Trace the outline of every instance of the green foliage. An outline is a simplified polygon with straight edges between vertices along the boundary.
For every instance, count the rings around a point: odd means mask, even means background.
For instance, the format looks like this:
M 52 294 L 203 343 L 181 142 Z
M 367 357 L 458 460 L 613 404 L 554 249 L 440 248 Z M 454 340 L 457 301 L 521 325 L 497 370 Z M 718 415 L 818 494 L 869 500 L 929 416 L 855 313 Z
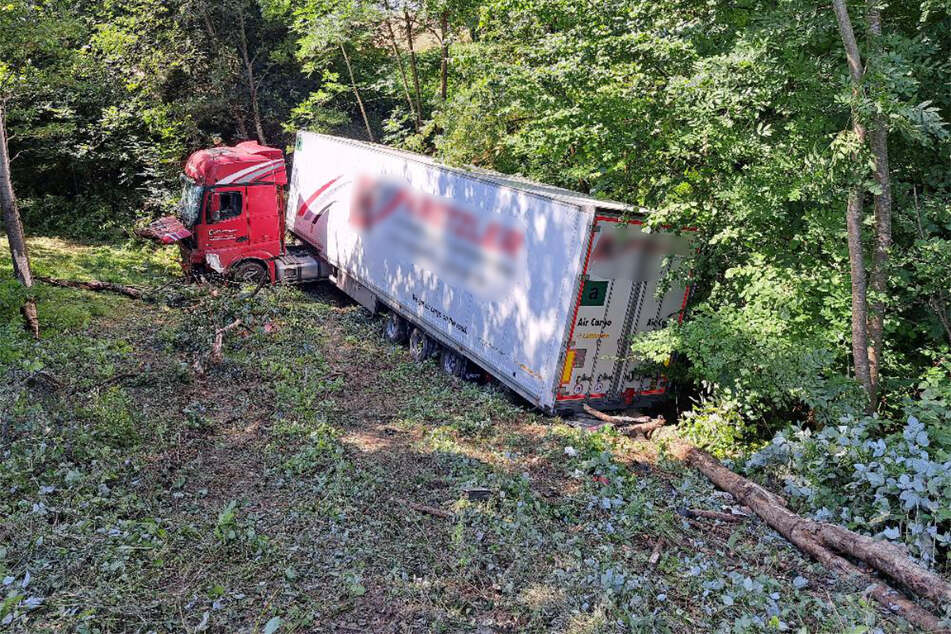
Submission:
M 683 438 L 718 457 L 728 456 L 745 447 L 757 444 L 756 440 L 763 434 L 763 428 L 756 420 L 744 415 L 739 404 L 718 396 L 716 400 L 705 399 L 694 405 L 692 409 L 683 414 L 678 424 L 678 432 Z
M 297 453 L 287 459 L 284 466 L 289 474 L 295 476 L 304 476 L 313 475 L 333 467 L 343 457 L 343 450 L 339 442 L 340 434 L 338 430 L 324 423 L 320 423 L 307 436 L 303 448 Z
M 847 331 L 848 298 L 842 277 L 830 279 L 827 273 L 770 265 L 759 258 L 750 265 L 728 269 L 705 301 L 694 309 L 688 321 L 642 337 L 633 344 L 634 355 L 649 361 L 664 361 L 674 352 L 681 353 L 690 363 L 685 377 L 701 384 L 705 391 L 730 404 L 727 408 L 749 421 L 775 418 L 776 413 L 800 409 L 821 423 L 837 421 L 842 415 L 860 410 L 863 398 L 856 385 L 844 375 L 847 370 L 841 351 L 842 333 Z
M 223 546 L 240 546 L 249 548 L 254 554 L 261 555 L 268 547 L 268 541 L 266 537 L 257 533 L 252 525 L 242 520 L 239 516 L 237 501 L 231 500 L 222 509 L 218 515 L 214 530 L 214 535 Z
M 175 0 L 168 2 L 113 0 L 101 2 L 83 0 L 77 3 L 52 2 L 14 3 L 0 7 L 0 98 L 6 102 L 14 183 L 29 233 L 39 232 L 98 239 L 120 237 L 133 222 L 171 211 L 182 162 L 190 151 L 211 144 L 216 137 L 235 142 L 257 135 L 256 117 L 260 119 L 264 140 L 280 146 L 290 141 L 281 125 L 295 105 L 316 87 L 300 70 L 286 23 L 268 17 L 255 0 L 215 3 L 198 0 Z
M 786 492 L 803 508 L 811 512 L 818 518 L 844 524 L 861 532 L 904 543 L 916 557 L 930 566 L 936 566 L 951 545 L 951 534 L 947 531 L 951 518 L 951 462 L 948 445 L 935 445 L 924 423 L 911 414 L 904 423 L 873 418 L 845 418 L 840 425 L 827 427 L 815 434 L 803 429 L 778 434 L 769 445 L 747 461 L 746 468 L 750 470 L 766 468 L 784 479 Z M 951 403 L 941 403 L 947 418 Z
M 137 428 L 138 424 L 130 398 L 120 389 L 116 387 L 112 387 L 102 394 L 92 406 L 79 411 L 79 416 L 85 419 L 92 425 L 94 435 L 106 443 L 118 447 L 127 447 L 133 445 L 137 439 Z

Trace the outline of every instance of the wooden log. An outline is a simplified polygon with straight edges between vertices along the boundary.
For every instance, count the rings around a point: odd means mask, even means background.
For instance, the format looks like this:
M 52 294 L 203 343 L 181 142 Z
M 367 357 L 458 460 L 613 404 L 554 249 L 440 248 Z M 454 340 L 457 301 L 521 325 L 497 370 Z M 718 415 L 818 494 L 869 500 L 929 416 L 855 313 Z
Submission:
M 585 403 L 582 406 L 585 412 L 594 417 L 606 422 L 613 423 L 617 425 L 632 424 L 641 424 L 651 422 L 651 417 L 647 416 L 632 417 L 616 415 L 610 415 L 594 408 Z
M 101 281 L 97 280 L 83 281 L 37 276 L 36 279 L 50 285 L 61 287 L 77 288 L 94 291 L 103 292 L 111 292 L 121 294 L 134 299 L 143 299 L 143 292 L 136 287 Z
M 951 605 L 951 585 L 940 576 L 919 566 L 909 559 L 903 549 L 895 544 L 859 534 L 839 526 L 817 521 L 817 534 L 821 542 L 827 547 L 865 562 L 880 572 L 899 581 L 917 594 L 935 601 L 939 605 Z
M 640 436 L 649 438 L 654 431 L 666 425 L 666 421 L 663 417 L 659 417 L 647 423 L 629 425 L 621 429 L 621 432 L 630 436 Z
M 663 417 L 652 418 L 647 416 L 634 417 L 610 415 L 591 407 L 587 404 L 582 405 L 585 412 L 594 417 L 600 420 L 611 423 L 623 428 L 621 431 L 627 435 L 636 436 L 644 436 L 649 437 L 657 429 L 664 426 L 667 423 Z
M 721 489 L 730 493 L 798 548 L 837 574 L 849 579 L 855 579 L 867 588 L 866 592 L 889 610 L 925 631 L 934 632 L 948 631 L 937 617 L 825 546 L 822 523 L 797 515 L 776 501 L 779 497 L 725 467 L 711 455 L 686 443 L 679 443 L 672 447 L 672 453 L 684 462 L 696 468 Z M 921 594 L 944 605 L 947 590 L 927 588 L 928 584 L 934 582 L 936 576 L 903 557 L 906 562 L 882 564 L 889 571 L 881 570 L 907 587 L 927 590 Z M 837 540 L 850 535 L 860 536 L 840 527 L 834 527 L 839 530 L 826 531 L 828 538 L 844 547 L 842 553 L 857 556 L 860 551 Z M 886 550 L 880 549 L 881 543 L 866 537 L 865 548 L 876 548 L 881 558 L 889 559 Z M 937 578 L 941 585 L 948 586 L 942 579 Z

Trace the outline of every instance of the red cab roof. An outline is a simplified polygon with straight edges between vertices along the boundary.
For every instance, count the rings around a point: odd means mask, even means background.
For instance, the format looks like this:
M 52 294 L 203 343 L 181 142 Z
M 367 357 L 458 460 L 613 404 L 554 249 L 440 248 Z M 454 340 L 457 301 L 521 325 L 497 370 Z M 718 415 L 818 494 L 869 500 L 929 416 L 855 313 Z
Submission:
M 245 141 L 231 147 L 218 147 L 200 150 L 191 155 L 185 165 L 185 174 L 203 186 L 258 183 L 267 182 L 285 186 L 287 182 L 286 169 L 281 149 L 261 145 L 254 141 Z

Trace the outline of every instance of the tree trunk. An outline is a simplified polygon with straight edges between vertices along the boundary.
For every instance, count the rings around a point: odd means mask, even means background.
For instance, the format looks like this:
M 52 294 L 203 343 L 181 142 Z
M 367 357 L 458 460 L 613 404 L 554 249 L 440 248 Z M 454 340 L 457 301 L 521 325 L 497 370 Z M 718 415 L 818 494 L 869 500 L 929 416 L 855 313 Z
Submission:
M 852 294 L 852 349 L 856 376 L 864 388 L 870 404 L 872 400 L 872 391 L 868 350 L 867 285 L 862 242 L 863 190 L 860 181 L 850 186 L 846 215 Z M 832 4 L 845 50 L 851 79 L 853 100 L 852 117 L 853 132 L 860 143 L 865 143 L 866 132 L 858 114 L 857 105 L 862 95 L 863 67 L 851 23 L 844 0 L 833 0 Z
M 31 288 L 34 282 L 22 223 L 12 183 L 8 142 L 5 117 L 5 104 L 0 100 L 0 206 L 10 249 L 14 275 L 27 289 Z M 35 300 L 31 292 L 20 309 L 27 326 L 34 336 L 40 335 Z
M 374 142 L 374 138 L 372 132 L 364 106 L 363 102 L 356 84 L 349 57 L 346 52 L 344 44 L 340 42 L 339 46 L 342 53 L 349 76 L 351 82 L 351 86 L 358 104 L 368 135 L 369 141 Z
M 239 39 L 238 43 L 246 76 L 252 115 L 257 135 L 258 141 L 261 145 L 266 145 L 267 143 L 263 130 L 260 114 L 258 101 L 257 86 L 254 75 L 253 66 L 253 61 L 249 55 L 243 7 L 238 9 L 239 35 Z
M 249 138 L 245 117 L 238 106 L 234 105 L 232 108 L 232 113 L 235 119 L 237 133 L 242 140 Z
M 874 176 L 880 192 L 874 195 L 874 209 L 876 232 L 869 286 L 872 296 L 868 326 L 870 349 L 869 353 L 870 375 L 870 409 L 876 409 L 879 394 L 880 372 L 884 346 L 883 326 L 888 285 L 888 260 L 892 241 L 891 218 L 891 195 L 887 141 L 888 130 L 885 118 L 881 113 L 874 115 L 870 137 L 870 145 L 874 160 Z M 877 64 L 881 57 L 881 14 L 875 0 L 869 0 L 867 17 L 869 46 L 869 64 Z
M 421 94 L 413 36 L 411 19 L 408 11 L 404 5 L 403 13 L 404 13 L 406 37 L 410 55 L 410 59 L 411 71 L 413 78 L 415 90 L 417 113 L 420 118 L 422 117 L 421 100 Z
M 416 132 L 419 132 L 421 125 L 421 119 L 420 115 L 416 109 L 411 96 L 403 59 L 398 47 L 397 38 L 390 19 L 390 7 L 388 2 L 384 0 L 383 5 L 387 12 L 387 18 L 385 22 L 390 39 L 390 44 L 398 64 L 405 96 L 413 119 Z
M 714 458 L 705 452 L 685 443 L 678 443 L 671 451 L 676 457 L 699 470 L 719 488 L 730 493 L 741 503 L 747 506 L 794 545 L 838 575 L 858 582 L 867 593 L 887 608 L 923 630 L 935 632 L 944 630 L 938 618 L 831 550 L 829 545 L 848 555 L 861 559 L 913 590 L 943 605 L 951 599 L 951 587 L 937 575 L 917 566 L 902 555 L 896 560 L 899 550 L 893 546 L 843 529 L 801 517 L 777 503 L 778 496 L 726 468 Z
M 17 279 L 28 288 L 33 286 L 33 279 L 23 227 L 12 183 L 10 167 L 9 149 L 6 128 L 4 104 L 0 103 L 0 203 L 12 258 L 14 273 Z
M 440 87 L 440 94 L 442 101 L 446 101 L 447 97 L 448 67 L 449 50 L 448 39 L 448 11 L 442 11 L 440 18 L 440 32 L 441 54 L 441 59 L 440 76 L 441 80 Z

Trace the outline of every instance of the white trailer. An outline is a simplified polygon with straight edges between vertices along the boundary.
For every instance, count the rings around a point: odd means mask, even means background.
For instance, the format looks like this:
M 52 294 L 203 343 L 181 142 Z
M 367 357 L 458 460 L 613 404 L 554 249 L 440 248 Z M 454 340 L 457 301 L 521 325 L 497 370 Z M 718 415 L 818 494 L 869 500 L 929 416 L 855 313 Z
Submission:
M 387 331 L 394 340 L 404 336 L 403 323 L 413 332 L 416 353 L 424 357 L 441 345 L 446 369 L 458 368 L 458 361 L 467 358 L 546 413 L 575 408 L 584 402 L 606 408 L 640 404 L 665 393 L 665 378 L 637 376 L 627 348 L 632 334 L 661 327 L 668 319 L 682 315 L 690 290 L 673 287 L 658 297 L 658 285 L 672 259 L 685 252 L 685 242 L 671 233 L 643 232 L 644 211 L 570 191 L 482 170 L 447 167 L 427 157 L 373 144 L 302 131 L 297 137 L 286 215 L 286 228 L 310 247 L 329 265 L 332 281 L 372 312 L 384 307 L 390 314 Z

